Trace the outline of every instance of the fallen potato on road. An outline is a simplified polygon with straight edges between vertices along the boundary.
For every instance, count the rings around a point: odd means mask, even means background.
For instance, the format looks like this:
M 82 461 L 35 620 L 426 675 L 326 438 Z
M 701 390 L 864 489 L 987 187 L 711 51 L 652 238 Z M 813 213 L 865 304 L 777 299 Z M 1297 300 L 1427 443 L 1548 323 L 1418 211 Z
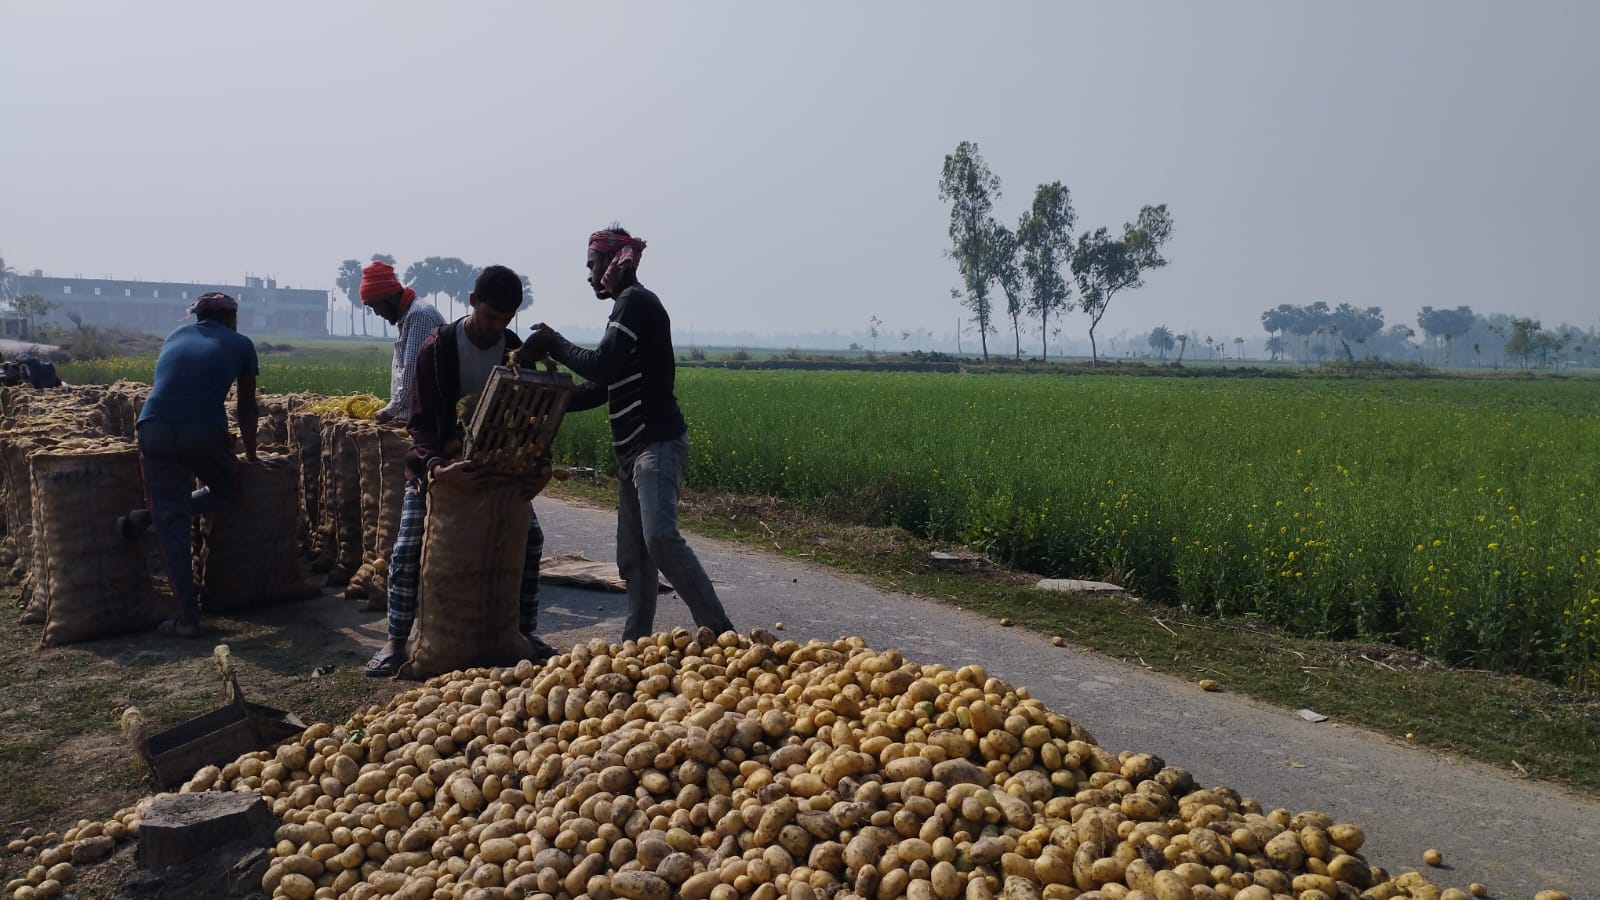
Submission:
M 1447 893 L 1416 871 L 1393 876 L 1362 857 L 1363 830 L 1320 813 L 1268 809 L 1228 787 L 1205 788 L 1154 754 L 1104 750 L 1081 726 L 977 666 L 923 666 L 853 638 L 801 644 L 757 630 L 748 636 L 679 630 L 637 643 L 588 642 L 546 663 L 443 675 L 337 725 L 315 724 L 294 741 L 198 772 L 180 791 L 258 790 L 281 822 L 261 888 L 275 898 L 684 898 L 688 900 L 851 898 L 1122 900 L 1299 900 L 1444 898 Z M 99 858 L 116 839 L 138 835 L 142 803 L 103 823 L 82 822 L 51 847 L 33 846 L 41 866 Z M 37 897 L 44 871 L 9 889 Z

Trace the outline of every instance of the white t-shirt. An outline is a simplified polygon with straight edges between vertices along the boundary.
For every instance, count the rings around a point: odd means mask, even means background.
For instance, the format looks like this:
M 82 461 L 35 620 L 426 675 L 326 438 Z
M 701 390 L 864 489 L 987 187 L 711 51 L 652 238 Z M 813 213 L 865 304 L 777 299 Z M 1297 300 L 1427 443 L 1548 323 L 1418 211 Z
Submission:
M 473 396 L 481 394 L 494 367 L 503 363 L 505 355 L 505 342 L 503 332 L 489 349 L 480 349 L 467 337 L 467 330 L 464 322 L 455 329 L 459 364 L 460 397 Z

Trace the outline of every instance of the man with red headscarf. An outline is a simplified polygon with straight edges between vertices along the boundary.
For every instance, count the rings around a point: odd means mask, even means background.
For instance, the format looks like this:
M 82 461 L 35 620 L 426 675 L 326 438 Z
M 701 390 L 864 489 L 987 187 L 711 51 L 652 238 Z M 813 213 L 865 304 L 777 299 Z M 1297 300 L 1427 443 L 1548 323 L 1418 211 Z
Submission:
M 397 422 L 404 425 L 409 413 L 416 360 L 423 343 L 435 329 L 445 324 L 442 314 L 432 305 L 415 303 L 416 291 L 401 285 L 392 266 L 381 260 L 375 260 L 363 270 L 359 293 L 362 303 L 390 324 L 397 326 L 398 336 L 394 344 L 389 403 L 376 414 L 379 424 Z
M 608 404 L 619 483 L 618 568 L 628 587 L 631 610 L 622 637 L 637 640 L 654 632 L 659 570 L 684 600 L 696 624 L 719 634 L 734 629 L 701 563 L 678 529 L 679 492 L 689 452 L 686 423 L 674 396 L 675 362 L 668 315 L 658 296 L 638 282 L 636 271 L 646 243 L 615 224 L 590 236 L 587 255 L 588 280 L 597 298 L 614 301 L 606 331 L 596 350 L 578 347 L 541 322 L 518 354 L 525 365 L 547 355 L 587 379 L 568 405 L 572 412 Z
M 153 387 L 137 419 L 137 440 L 149 506 L 118 519 L 119 530 L 129 539 L 155 525 L 177 609 L 177 615 L 160 626 L 162 633 L 191 637 L 200 635 L 200 611 L 192 572 L 191 518 L 233 503 L 239 495 L 239 481 L 225 407 L 228 392 L 237 382 L 236 419 L 247 461 L 257 462 L 257 355 L 253 341 L 237 332 L 237 300 L 222 293 L 206 293 L 188 309 L 197 321 L 175 329 L 164 342 L 156 364 Z M 204 486 L 191 491 L 196 477 Z

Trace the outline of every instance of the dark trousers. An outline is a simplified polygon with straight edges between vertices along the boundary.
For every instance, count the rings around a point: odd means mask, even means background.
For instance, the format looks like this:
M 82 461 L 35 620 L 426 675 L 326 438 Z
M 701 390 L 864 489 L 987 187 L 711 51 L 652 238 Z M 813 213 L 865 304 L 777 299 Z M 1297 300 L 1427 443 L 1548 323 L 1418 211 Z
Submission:
M 176 425 L 148 420 L 138 425 L 138 445 L 148 504 L 181 622 L 197 623 L 200 613 L 193 571 L 191 531 L 193 516 L 211 513 L 236 501 L 240 490 L 237 463 L 231 449 L 231 435 L 226 427 Z M 197 477 L 203 486 L 194 490 Z

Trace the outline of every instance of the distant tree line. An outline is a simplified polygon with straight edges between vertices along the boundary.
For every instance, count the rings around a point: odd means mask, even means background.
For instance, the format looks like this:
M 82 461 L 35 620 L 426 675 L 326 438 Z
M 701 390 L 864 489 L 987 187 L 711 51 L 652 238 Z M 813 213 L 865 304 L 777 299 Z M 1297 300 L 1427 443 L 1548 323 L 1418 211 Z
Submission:
M 1116 294 L 1142 286 L 1145 272 L 1167 265 L 1160 251 L 1172 234 L 1172 221 L 1165 204 L 1143 207 L 1134 222 L 1126 223 L 1118 236 L 1104 226 L 1072 238 L 1076 220 L 1068 189 L 1059 181 L 1037 186 L 1031 207 L 1022 213 L 1014 230 L 993 216 L 994 203 L 1002 198 L 1001 182 L 984 161 L 975 143 L 964 141 L 944 161 L 939 184 L 939 198 L 950 206 L 949 236 L 953 245 L 947 254 L 956 261 L 964 286 L 950 293 L 966 308 L 978 333 L 983 357 L 988 360 L 987 336 L 997 333 L 1002 314 L 1012 324 L 1016 356 L 1020 359 L 1023 319 L 1037 320 L 1043 358 L 1048 359 L 1048 338 L 1061 332 L 1059 322 L 1068 313 L 1079 309 L 1088 317 L 1092 359 L 1098 363 L 1097 327 Z M 1006 301 L 1003 311 L 997 307 L 1000 296 Z
M 456 307 L 464 316 L 474 285 L 483 268 L 472 265 L 457 257 L 430 256 L 407 265 L 401 278 L 403 284 L 412 288 L 420 298 L 428 300 L 445 313 L 447 320 L 456 317 Z M 358 259 L 346 259 L 341 263 L 335 282 L 349 306 L 349 333 L 354 335 L 356 314 L 361 312 L 361 334 L 369 335 L 368 320 L 375 317 L 362 303 L 359 296 L 363 265 Z M 523 297 L 518 314 L 532 306 L 532 294 L 528 276 L 522 275 Z M 379 253 L 371 256 L 369 261 L 382 261 L 397 267 L 394 255 Z M 379 319 L 382 334 L 388 335 L 388 324 Z M 442 306 L 437 299 L 442 296 L 445 300 Z

